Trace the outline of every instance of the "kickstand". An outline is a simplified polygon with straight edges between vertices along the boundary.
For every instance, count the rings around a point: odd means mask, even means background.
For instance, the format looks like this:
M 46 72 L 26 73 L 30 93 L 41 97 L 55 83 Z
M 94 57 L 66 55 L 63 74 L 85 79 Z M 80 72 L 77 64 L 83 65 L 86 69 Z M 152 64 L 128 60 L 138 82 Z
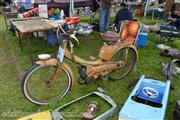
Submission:
M 78 83 L 81 85 L 86 84 L 84 79 L 83 81 L 80 76 L 78 79 Z

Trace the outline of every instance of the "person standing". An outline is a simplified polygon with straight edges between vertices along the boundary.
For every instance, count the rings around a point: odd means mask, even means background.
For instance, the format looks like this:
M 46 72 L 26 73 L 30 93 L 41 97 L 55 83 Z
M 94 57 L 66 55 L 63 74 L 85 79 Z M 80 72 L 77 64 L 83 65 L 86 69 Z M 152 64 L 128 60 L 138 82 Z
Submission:
M 99 30 L 101 36 L 103 32 L 104 33 L 108 31 L 109 23 L 111 5 L 115 3 L 114 0 L 100 0 L 100 4 L 99 2 L 100 6 L 100 16 L 99 20 L 100 18 L 99 23 Z

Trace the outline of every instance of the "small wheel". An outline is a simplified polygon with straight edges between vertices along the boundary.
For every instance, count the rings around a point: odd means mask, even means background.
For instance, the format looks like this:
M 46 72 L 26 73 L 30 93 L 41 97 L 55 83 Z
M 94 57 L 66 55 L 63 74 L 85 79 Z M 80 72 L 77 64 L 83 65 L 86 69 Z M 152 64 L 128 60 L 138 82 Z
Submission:
M 121 49 L 120 49 L 112 56 L 111 61 L 120 61 L 124 62 L 124 66 L 118 68 L 114 70 L 110 73 L 109 78 L 112 80 L 118 80 L 122 79 L 129 74 L 132 70 L 135 64 L 137 59 L 137 55 L 134 49 L 132 48 L 126 47 Z
M 25 75 L 22 82 L 22 91 L 25 97 L 31 102 L 37 104 L 48 104 L 58 99 L 62 98 L 66 95 L 70 88 L 72 83 L 72 78 L 70 74 L 66 68 L 64 67 L 59 67 L 56 65 L 33 65 L 31 68 Z

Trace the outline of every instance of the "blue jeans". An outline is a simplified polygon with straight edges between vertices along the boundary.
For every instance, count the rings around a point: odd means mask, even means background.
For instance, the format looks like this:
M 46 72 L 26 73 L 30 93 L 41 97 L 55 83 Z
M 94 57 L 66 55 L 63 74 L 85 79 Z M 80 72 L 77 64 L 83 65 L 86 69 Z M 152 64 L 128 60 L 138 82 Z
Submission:
M 100 17 L 99 28 L 99 32 L 102 32 L 103 33 L 108 31 L 109 24 L 110 12 L 111 11 L 110 8 L 100 8 Z
M 119 33 L 119 32 L 121 28 L 121 24 L 122 22 L 120 20 L 118 24 L 115 24 L 115 32 Z

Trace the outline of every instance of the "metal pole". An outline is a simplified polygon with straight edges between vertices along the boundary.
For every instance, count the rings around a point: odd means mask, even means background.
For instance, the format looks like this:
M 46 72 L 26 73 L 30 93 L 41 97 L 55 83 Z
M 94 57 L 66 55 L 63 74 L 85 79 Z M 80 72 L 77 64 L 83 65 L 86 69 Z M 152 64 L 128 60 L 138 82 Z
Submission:
M 70 0 L 70 6 L 69 11 L 69 15 L 71 18 L 74 14 L 74 0 Z

